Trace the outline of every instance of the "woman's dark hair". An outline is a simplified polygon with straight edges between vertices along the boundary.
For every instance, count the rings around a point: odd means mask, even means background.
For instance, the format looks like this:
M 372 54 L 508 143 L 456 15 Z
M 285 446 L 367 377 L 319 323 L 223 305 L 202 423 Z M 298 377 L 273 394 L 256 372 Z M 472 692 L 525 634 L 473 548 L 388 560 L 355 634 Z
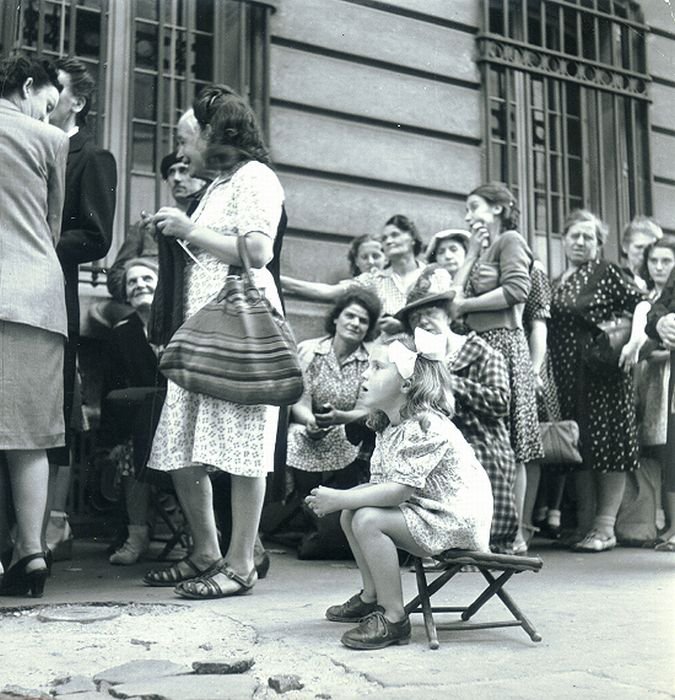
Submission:
M 7 97 L 21 91 L 27 79 L 32 78 L 34 87 L 38 90 L 48 85 L 55 86 L 60 93 L 62 87 L 57 78 L 57 71 L 52 63 L 22 56 L 11 56 L 0 61 L 0 97 Z
M 193 103 L 194 114 L 202 130 L 210 126 L 209 142 L 206 158 L 210 167 L 221 170 L 231 166 L 233 160 L 256 160 L 271 166 L 269 154 L 263 140 L 262 133 L 255 114 L 245 100 L 227 85 L 211 85 L 204 88 L 195 99 Z
M 369 325 L 364 340 L 368 341 L 372 339 L 376 330 L 376 325 L 381 313 L 381 303 L 379 298 L 374 292 L 367 288 L 354 283 L 348 287 L 346 291 L 341 294 L 336 301 L 333 307 L 327 316 L 324 325 L 326 333 L 332 337 L 336 333 L 335 321 L 340 315 L 345 308 L 352 304 L 357 304 L 365 309 L 369 318 Z
M 414 223 L 408 217 L 398 214 L 393 216 L 385 222 L 385 226 L 394 226 L 400 230 L 409 233 L 413 239 L 413 252 L 414 256 L 418 256 L 422 250 L 423 246 L 423 242 L 419 233 Z
M 84 106 L 76 116 L 76 124 L 83 127 L 86 123 L 86 117 L 90 110 L 92 102 L 92 97 L 96 87 L 96 83 L 83 62 L 73 57 L 58 59 L 54 64 L 56 69 L 67 73 L 70 78 L 70 88 L 74 97 L 84 100 Z
M 357 259 L 361 246 L 367 242 L 375 242 L 380 243 L 380 237 L 373 234 L 364 234 L 353 239 L 350 244 L 347 256 L 350 266 L 350 270 L 352 277 L 356 277 L 362 272 L 358 266 Z
M 647 245 L 644 250 L 643 255 L 643 263 L 639 273 L 641 278 L 644 279 L 647 285 L 648 289 L 653 289 L 655 285 L 654 281 L 649 272 L 648 267 L 648 263 L 649 257 L 654 250 L 660 248 L 670 249 L 675 257 L 675 240 L 665 237 Z
M 474 189 L 469 196 L 476 195 L 482 198 L 490 205 L 502 207 L 502 212 L 500 216 L 501 226 L 501 231 L 517 229 L 519 224 L 519 209 L 515 197 L 507 187 L 503 183 L 494 181 L 482 185 Z

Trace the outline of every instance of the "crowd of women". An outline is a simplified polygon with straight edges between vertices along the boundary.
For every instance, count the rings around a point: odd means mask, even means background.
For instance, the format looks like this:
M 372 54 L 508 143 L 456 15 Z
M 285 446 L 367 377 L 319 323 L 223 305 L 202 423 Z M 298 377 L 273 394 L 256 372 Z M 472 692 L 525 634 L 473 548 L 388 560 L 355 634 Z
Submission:
M 650 219 L 640 218 L 628 226 L 623 242 L 628 269 L 602 259 L 608 230 L 599 217 L 586 210 L 571 211 L 561 232 L 566 271 L 551 283 L 519 229 L 518 203 L 502 183 L 483 184 L 468 195 L 464 227 L 437 232 L 425 247 L 414 223 L 399 213 L 386 221 L 382 230 L 356 238 L 348 251 L 353 277 L 333 285 L 276 276 L 285 211 L 283 189 L 272 168 L 255 116 L 245 100 L 224 85 L 203 88 L 178 127 L 178 153 L 194 176 L 210 182 L 193 212 L 165 206 L 149 218 L 160 243 L 159 270 L 155 261 L 132 259 L 125 267 L 126 297 L 135 312 L 115 329 L 118 369 L 131 342 L 146 349 L 145 375 L 117 382 L 145 386 L 157 375 L 156 355 L 175 328 L 218 295 L 232 266 L 242 266 L 237 240 L 244 235 L 255 283 L 281 317 L 281 291 L 332 303 L 324 335 L 299 344 L 305 391 L 292 408 L 287 432 L 283 412 L 270 405 L 245 405 L 188 390 L 171 381 L 141 396 L 140 405 L 161 393 L 163 405 L 147 462 L 140 458 L 134 425 L 127 428 L 129 476 L 145 484 L 159 473 L 168 474 L 189 526 L 192 546 L 188 557 L 144 574 L 145 585 L 171 587 L 183 598 L 212 598 L 249 593 L 262 574 L 258 533 L 267 477 L 284 442 L 289 488 L 307 495 L 308 508 L 321 516 L 343 509 L 342 526 L 364 578 L 363 596 L 333 610 L 331 619 L 356 620 L 387 597 L 385 625 L 399 624 L 391 639 L 405 639 L 397 590 L 377 586 L 385 567 L 372 543 L 384 539 L 419 555 L 431 555 L 451 546 L 525 554 L 537 527 L 562 535 L 558 542 L 582 553 L 613 549 L 628 476 L 635 474 L 646 454 L 660 487 L 661 471 L 671 469 L 666 453 L 669 367 L 665 346 L 645 341 L 650 306 L 661 296 L 675 262 L 675 247 Z M 3 64 L 0 85 L 0 146 L 16 160 L 40 158 L 30 170 L 31 222 L 11 216 L 0 240 L 1 407 L 0 444 L 5 464 L 2 497 L 11 496 L 17 526 L 13 544 L 8 540 L 7 502 L 0 502 L 5 571 L 0 593 L 40 595 L 49 570 L 40 536 L 44 508 L 45 448 L 62 444 L 64 429 L 57 383 L 63 331 L 62 290 L 54 249 L 62 192 L 64 141 L 44 120 L 58 100 L 58 85 L 42 65 L 30 61 L 22 74 L 11 61 Z M 576 420 L 582 463 L 542 467 L 541 421 Z M 616 366 L 600 370 L 589 361 L 588 345 L 602 322 L 623 314 L 633 316 L 632 332 Z M 147 488 L 128 489 L 129 544 L 111 563 L 134 563 L 146 545 Z M 229 474 L 231 528 L 225 542 L 214 512 L 213 474 Z M 41 255 L 29 284 L 4 252 L 30 246 Z M 371 464 L 374 490 L 349 480 L 369 477 L 348 471 L 357 462 Z M 148 316 L 155 286 L 164 303 L 172 297 L 171 314 Z M 672 549 L 673 501 L 665 497 L 669 528 L 658 547 Z M 575 507 L 561 523 L 564 493 Z M 15 168 L 2 168 L 5 177 L 15 177 Z M 656 538 L 656 511 L 650 523 Z M 27 138 L 37 145 L 27 152 Z

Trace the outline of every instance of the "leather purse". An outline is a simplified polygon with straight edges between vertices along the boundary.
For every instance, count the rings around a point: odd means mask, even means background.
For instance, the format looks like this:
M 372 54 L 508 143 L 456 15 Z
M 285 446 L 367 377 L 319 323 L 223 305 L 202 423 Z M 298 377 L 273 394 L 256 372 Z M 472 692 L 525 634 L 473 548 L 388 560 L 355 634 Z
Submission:
M 561 421 L 546 421 L 540 423 L 540 433 L 544 451 L 544 457 L 540 460 L 540 464 L 578 464 L 582 462 L 582 457 L 579 450 L 579 428 L 577 422 L 573 420 L 563 420 Z
M 160 369 L 166 377 L 186 390 L 245 405 L 261 404 L 283 406 L 296 403 L 303 394 L 303 379 L 294 336 L 287 322 L 274 308 L 252 279 L 250 263 L 244 235 L 237 238 L 237 250 L 242 263 L 240 268 L 231 266 L 224 286 L 214 301 L 208 303 L 181 325 L 168 343 L 160 360 Z
M 628 315 L 622 315 L 596 324 L 596 328 L 591 331 L 591 335 L 585 350 L 585 358 L 587 362 L 595 366 L 606 368 L 618 368 L 619 359 L 623 348 L 630 338 L 632 326 L 632 317 Z

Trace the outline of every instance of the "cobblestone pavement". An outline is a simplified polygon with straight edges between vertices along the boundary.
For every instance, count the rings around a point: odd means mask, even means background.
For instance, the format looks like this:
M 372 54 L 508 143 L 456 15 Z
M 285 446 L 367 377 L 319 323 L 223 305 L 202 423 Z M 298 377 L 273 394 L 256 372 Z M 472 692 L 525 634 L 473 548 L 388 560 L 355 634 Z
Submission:
M 338 644 L 345 627 L 324 620 L 324 609 L 351 596 L 359 587 L 355 566 L 348 562 L 300 562 L 292 552 L 273 549 L 270 573 L 249 596 L 213 601 L 185 601 L 174 596 L 171 589 L 146 588 L 139 583 L 148 561 L 129 568 L 108 566 L 103 543 L 77 541 L 72 562 L 57 562 L 44 599 L 0 598 L 0 690 L 0 699 L 15 697 L 20 688 L 32 690 L 28 698 L 52 692 L 67 700 L 98 700 L 108 697 L 196 700 L 287 698 L 375 698 L 408 700 L 424 692 L 425 700 L 440 698 L 569 698 L 656 699 L 674 697 L 675 670 L 675 557 L 647 550 L 621 549 L 590 556 L 541 548 L 537 552 L 545 562 L 541 573 L 521 573 L 510 582 L 509 590 L 544 639 L 535 645 L 520 628 L 440 633 L 441 649 L 429 650 L 421 618 L 414 617 L 412 644 L 374 652 L 353 652 Z M 482 588 L 480 574 L 462 573 L 452 582 L 452 604 L 465 603 Z M 88 610 L 108 618 L 92 622 L 44 621 L 44 617 L 86 615 Z M 404 570 L 403 577 L 407 599 L 414 595 L 414 575 Z M 504 618 L 498 603 L 490 603 L 485 613 Z M 240 673 L 221 675 L 228 664 L 238 664 Z M 213 663 L 195 674 L 193 664 Z M 97 603 L 96 607 L 78 611 L 82 603 Z M 450 604 L 451 592 L 443 594 Z

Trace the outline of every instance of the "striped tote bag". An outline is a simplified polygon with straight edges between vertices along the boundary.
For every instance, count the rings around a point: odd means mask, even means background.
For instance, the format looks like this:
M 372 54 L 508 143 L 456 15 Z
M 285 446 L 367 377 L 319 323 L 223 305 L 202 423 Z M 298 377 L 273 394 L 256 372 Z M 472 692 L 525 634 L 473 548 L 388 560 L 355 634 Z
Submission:
M 217 297 L 184 322 L 169 341 L 160 359 L 160 369 L 166 377 L 186 390 L 245 405 L 260 404 L 283 406 L 297 403 L 303 392 L 303 380 L 294 336 L 287 322 L 272 306 L 269 301 L 253 282 L 244 236 L 240 236 L 237 241 L 239 255 L 242 262 L 241 268 L 231 267 L 224 286 Z

